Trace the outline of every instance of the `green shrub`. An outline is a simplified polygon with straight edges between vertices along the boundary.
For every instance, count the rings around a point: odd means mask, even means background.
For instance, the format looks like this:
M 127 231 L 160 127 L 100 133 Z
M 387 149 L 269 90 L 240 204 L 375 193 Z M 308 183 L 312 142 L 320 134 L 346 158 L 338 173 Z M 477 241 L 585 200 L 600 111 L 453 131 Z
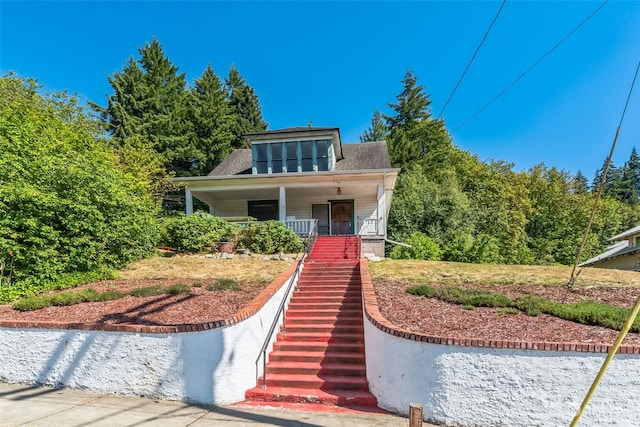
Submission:
M 82 297 L 80 293 L 74 292 L 65 292 L 49 297 L 50 305 L 57 306 L 68 306 L 77 304 L 83 301 Z
M 49 299 L 46 297 L 41 296 L 35 297 L 36 296 L 22 299 L 13 303 L 12 308 L 19 311 L 30 311 L 42 309 L 51 306 Z
M 185 284 L 179 283 L 180 284 L 171 285 L 164 288 L 164 293 L 167 294 L 172 295 L 185 294 L 189 294 L 190 292 L 190 288 L 189 286 Z
M 512 314 L 513 315 L 521 313 L 519 312 L 521 311 L 515 308 L 508 307 L 506 308 L 498 308 L 496 311 L 497 314 L 502 315 Z
M 144 297 L 155 296 L 160 295 L 165 293 L 164 289 L 158 285 L 154 285 L 150 286 L 144 287 L 134 289 L 129 292 L 130 295 L 136 297 Z
M 511 306 L 520 310 L 531 316 L 536 316 L 540 314 L 544 311 L 543 309 L 547 300 L 544 298 L 532 295 L 526 295 L 517 298 L 511 302 Z
M 107 301 L 116 300 L 124 297 L 128 295 L 122 292 L 113 290 L 109 290 L 102 293 L 98 294 L 97 299 L 94 301 Z
M 224 219 L 207 214 L 199 212 L 189 216 L 182 215 L 178 216 L 165 218 L 164 221 L 165 230 L 163 233 L 166 239 L 165 244 L 180 251 L 194 253 L 198 253 L 203 251 L 205 247 L 215 247 L 219 241 L 227 241 L 235 232 L 237 226 L 227 223 Z
M 222 278 L 211 284 L 206 287 L 207 291 L 221 290 L 229 290 L 236 291 L 241 289 L 239 284 L 234 279 L 226 278 Z
M 6 301 L 28 293 L 46 290 L 49 284 L 59 281 L 65 273 L 83 272 L 117 267 L 154 253 L 157 239 L 157 207 L 142 183 L 132 177 L 112 143 L 106 139 L 100 121 L 80 106 L 78 100 L 62 94 L 45 94 L 34 82 L 10 76 L 0 78 L 0 197 L 0 264 L 12 265 L 11 286 L 23 282 L 24 291 L 3 291 L 0 298 Z M 1 274 L 8 280 L 8 268 Z
M 80 285 L 105 279 L 113 279 L 117 275 L 114 269 L 100 269 L 95 271 L 71 273 L 64 273 L 54 280 L 46 281 L 34 280 L 30 278 L 0 287 L 0 304 L 8 303 L 19 298 L 31 296 L 40 293 L 56 290 L 66 289 Z
M 249 249 L 254 252 L 263 254 L 286 253 L 298 252 L 304 248 L 304 242 L 296 233 L 289 229 L 281 221 L 266 221 L 264 222 L 250 222 L 247 226 L 242 228 L 237 233 L 238 239 L 237 246 Z
M 397 246 L 392 249 L 390 256 L 393 259 L 405 259 L 428 260 L 439 260 L 441 257 L 441 251 L 439 245 L 433 240 L 431 238 L 420 232 L 414 232 L 406 242 L 412 247 Z

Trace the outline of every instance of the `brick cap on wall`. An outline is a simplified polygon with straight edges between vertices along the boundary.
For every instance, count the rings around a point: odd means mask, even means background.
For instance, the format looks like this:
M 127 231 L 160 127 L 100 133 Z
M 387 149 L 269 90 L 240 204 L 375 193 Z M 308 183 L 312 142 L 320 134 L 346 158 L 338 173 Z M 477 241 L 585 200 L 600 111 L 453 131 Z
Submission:
M 45 329 L 79 330 L 98 331 L 123 332 L 153 334 L 165 334 L 203 331 L 226 327 L 240 322 L 256 314 L 265 304 L 287 281 L 293 274 L 297 266 L 297 261 L 291 264 L 286 270 L 274 279 L 269 286 L 262 291 L 254 300 L 234 314 L 231 318 L 202 323 L 158 326 L 146 325 L 106 324 L 98 323 L 80 323 L 37 321 L 0 321 L 0 328 Z
M 397 337 L 410 340 L 443 345 L 507 349 L 534 350 L 603 353 L 608 353 L 613 344 L 605 344 L 569 342 L 525 341 L 501 340 L 492 340 L 450 337 L 427 335 L 408 331 L 392 323 L 382 316 L 372 282 L 367 260 L 363 258 L 360 262 L 360 268 L 365 315 L 374 326 L 384 332 Z M 640 345 L 620 345 L 617 354 L 640 354 Z

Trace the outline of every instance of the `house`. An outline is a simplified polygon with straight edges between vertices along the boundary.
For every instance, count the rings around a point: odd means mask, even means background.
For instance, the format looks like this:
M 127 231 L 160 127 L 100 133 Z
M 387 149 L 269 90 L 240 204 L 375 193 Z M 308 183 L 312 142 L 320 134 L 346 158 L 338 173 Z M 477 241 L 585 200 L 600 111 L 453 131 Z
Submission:
M 608 240 L 616 242 L 610 246 L 601 254 L 584 262 L 578 266 L 582 267 L 589 266 L 594 267 L 638 271 L 640 270 L 640 226 L 637 226 L 615 236 Z
M 400 170 L 391 166 L 385 141 L 354 144 L 341 144 L 339 128 L 323 127 L 295 127 L 244 135 L 251 148 L 235 150 L 208 175 L 173 179 L 185 187 L 186 215 L 193 213 L 193 197 L 208 205 L 209 213 L 224 218 L 239 220 L 252 218 L 260 221 L 279 220 L 301 235 L 307 235 L 315 218 L 318 222 L 318 235 L 358 235 L 362 237 L 363 252 L 384 256 L 384 244 L 387 237 L 387 220 L 396 179 Z

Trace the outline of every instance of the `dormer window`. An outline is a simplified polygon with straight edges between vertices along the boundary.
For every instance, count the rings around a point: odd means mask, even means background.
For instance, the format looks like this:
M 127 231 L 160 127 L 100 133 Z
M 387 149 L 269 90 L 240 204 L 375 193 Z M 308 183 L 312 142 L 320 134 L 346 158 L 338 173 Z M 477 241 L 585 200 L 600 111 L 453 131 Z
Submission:
M 252 174 L 266 174 L 285 173 L 306 172 L 329 171 L 333 165 L 333 145 L 331 139 L 313 139 L 309 140 L 256 142 L 252 142 L 252 155 L 253 161 Z

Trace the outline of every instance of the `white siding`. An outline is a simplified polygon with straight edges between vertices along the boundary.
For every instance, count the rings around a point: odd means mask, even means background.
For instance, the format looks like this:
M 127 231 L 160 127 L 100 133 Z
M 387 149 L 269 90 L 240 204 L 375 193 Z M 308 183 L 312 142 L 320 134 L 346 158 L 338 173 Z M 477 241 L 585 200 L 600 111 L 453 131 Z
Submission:
M 221 217 L 240 217 L 248 215 L 247 206 L 247 200 L 225 200 L 215 203 L 213 206 L 213 215 Z

